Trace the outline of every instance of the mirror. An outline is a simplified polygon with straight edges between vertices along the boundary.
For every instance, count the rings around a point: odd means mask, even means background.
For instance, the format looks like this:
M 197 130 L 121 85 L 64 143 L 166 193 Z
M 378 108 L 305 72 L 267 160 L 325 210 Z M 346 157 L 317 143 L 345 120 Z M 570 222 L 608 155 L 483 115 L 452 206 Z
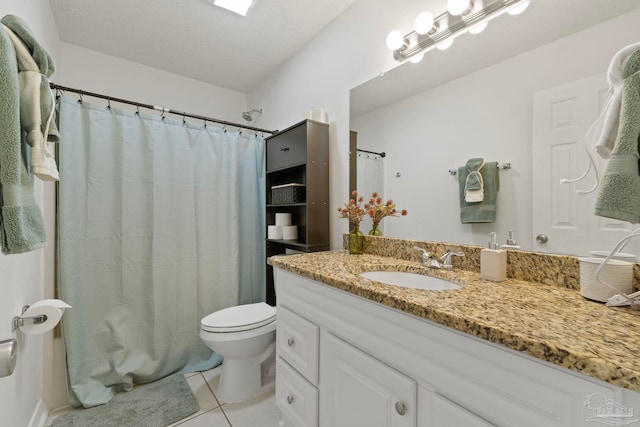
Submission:
M 419 64 L 405 63 L 351 90 L 351 112 L 350 129 L 357 135 L 357 149 L 384 153 L 382 188 L 377 189 L 384 197 L 393 199 L 399 209 L 408 209 L 408 217 L 383 219 L 384 236 L 487 246 L 489 232 L 496 231 L 500 245 L 504 244 L 509 230 L 514 230 L 517 244 L 526 250 L 585 255 L 592 250 L 607 250 L 635 227 L 627 223 L 600 221 L 592 213 L 596 193 L 576 199 L 575 190 L 591 188 L 594 175 L 579 183 L 549 188 L 538 183 L 579 176 L 587 165 L 582 133 L 567 152 L 549 163 L 534 164 L 539 122 L 548 121 L 546 116 L 534 123 L 534 100 L 542 93 L 597 76 L 602 86 L 598 96 L 601 107 L 607 99 L 606 71 L 614 54 L 624 46 L 640 41 L 640 1 L 636 0 L 562 0 L 532 0 L 528 10 L 517 16 L 504 15 L 493 20 L 482 34 L 459 36 L 447 51 L 428 51 Z M 500 170 L 495 222 L 461 224 L 458 177 L 449 173 L 475 157 L 510 165 L 512 169 Z M 605 235 L 583 231 L 576 224 L 586 217 L 598 229 L 616 229 Z M 574 229 L 588 240 L 555 237 L 559 228 Z M 557 222 L 544 229 L 537 220 L 548 217 Z M 356 188 L 362 190 L 373 178 L 360 178 Z M 550 236 L 547 243 L 536 242 L 537 235 Z M 555 218 L 559 208 L 564 209 L 566 218 Z M 597 112 L 585 122 L 587 127 L 597 116 Z M 570 116 L 578 113 L 569 109 L 562 114 Z M 368 224 L 362 224 L 366 234 Z

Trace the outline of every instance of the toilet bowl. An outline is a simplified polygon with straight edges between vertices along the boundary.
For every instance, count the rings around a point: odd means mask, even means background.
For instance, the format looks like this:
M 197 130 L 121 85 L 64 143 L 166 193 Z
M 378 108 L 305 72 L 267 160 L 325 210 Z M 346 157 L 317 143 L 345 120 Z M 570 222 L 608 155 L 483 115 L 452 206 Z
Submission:
M 273 359 L 275 348 L 276 309 L 265 303 L 258 303 L 230 307 L 213 313 L 201 319 L 200 332 L 200 337 L 209 348 L 223 356 L 219 386 L 217 392 L 218 397 L 226 403 L 242 401 L 258 395 L 267 384 L 263 384 L 263 364 Z

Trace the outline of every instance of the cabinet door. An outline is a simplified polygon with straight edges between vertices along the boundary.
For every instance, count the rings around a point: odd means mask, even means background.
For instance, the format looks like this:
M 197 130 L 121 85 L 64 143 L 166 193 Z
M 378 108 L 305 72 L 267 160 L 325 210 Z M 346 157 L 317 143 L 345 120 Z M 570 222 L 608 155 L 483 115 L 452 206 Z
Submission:
M 413 380 L 329 333 L 324 333 L 321 340 L 320 405 L 320 426 L 325 427 L 411 427 L 416 426 L 416 384 Z
M 494 427 L 494 425 L 489 423 L 483 419 L 459 406 L 447 399 L 420 386 L 418 393 L 418 427 Z

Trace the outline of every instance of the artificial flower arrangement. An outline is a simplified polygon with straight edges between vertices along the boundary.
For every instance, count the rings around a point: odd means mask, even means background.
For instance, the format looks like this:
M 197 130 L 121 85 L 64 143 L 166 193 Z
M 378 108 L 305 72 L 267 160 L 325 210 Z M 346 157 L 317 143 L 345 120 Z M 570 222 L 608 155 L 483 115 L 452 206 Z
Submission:
M 364 202 L 364 198 L 358 195 L 357 191 L 352 191 L 352 198 L 348 201 L 343 208 L 339 206 L 338 211 L 341 218 L 345 218 L 349 219 L 349 221 L 355 228 L 359 227 L 360 222 L 366 213 L 365 209 L 362 208 L 362 203 Z
M 405 216 L 408 214 L 407 210 L 403 210 L 399 212 L 396 208 L 396 206 L 391 199 L 390 199 L 385 202 L 379 196 L 377 192 L 373 192 L 371 197 L 368 203 L 363 206 L 371 218 L 373 226 L 368 235 L 381 235 L 379 228 L 379 224 L 381 220 L 388 216 L 398 216 L 398 214 Z
M 358 196 L 357 191 L 352 191 L 352 197 L 344 206 L 338 208 L 339 217 L 348 219 L 351 225 L 349 235 L 349 254 L 363 254 L 364 236 L 359 227 L 361 221 L 366 213 L 362 206 L 364 199 L 362 196 Z
M 382 235 L 378 228 L 381 220 L 388 216 L 407 215 L 407 210 L 398 211 L 395 205 L 391 199 L 385 202 L 379 197 L 377 192 L 373 192 L 369 202 L 364 204 L 364 197 L 358 195 L 357 191 L 352 191 L 352 197 L 344 206 L 338 208 L 339 217 L 343 218 L 347 218 L 352 226 L 349 235 L 349 250 L 351 254 L 363 254 L 364 236 L 359 227 L 364 216 L 368 214 L 371 218 L 374 226 L 368 235 Z

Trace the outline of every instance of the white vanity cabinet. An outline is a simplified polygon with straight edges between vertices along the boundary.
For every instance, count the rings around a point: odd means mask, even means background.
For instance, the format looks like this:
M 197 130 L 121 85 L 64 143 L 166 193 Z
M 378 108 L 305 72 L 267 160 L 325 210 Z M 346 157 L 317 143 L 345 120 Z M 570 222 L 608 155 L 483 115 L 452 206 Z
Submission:
M 565 427 L 593 427 L 596 414 L 606 415 L 606 406 L 640 411 L 640 394 L 571 371 L 498 345 L 471 336 L 278 268 L 274 268 L 278 305 L 276 399 L 287 426 L 352 427 L 398 426 L 441 427 Z
M 415 381 L 329 333 L 323 333 L 321 339 L 321 375 L 320 380 L 321 388 L 320 397 L 322 404 L 320 426 L 347 427 L 363 426 L 370 427 L 416 427 L 416 385 Z

